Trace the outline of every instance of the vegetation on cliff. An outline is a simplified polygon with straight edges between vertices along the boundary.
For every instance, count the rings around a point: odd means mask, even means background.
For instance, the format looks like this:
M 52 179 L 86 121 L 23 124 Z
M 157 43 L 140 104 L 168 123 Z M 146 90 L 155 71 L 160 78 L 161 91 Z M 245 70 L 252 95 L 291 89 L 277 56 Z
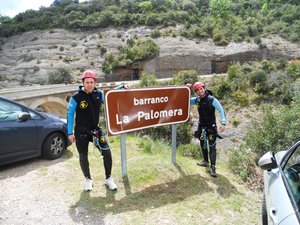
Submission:
M 74 30 L 87 30 L 112 26 L 119 27 L 138 26 L 142 25 L 151 26 L 174 26 L 177 24 L 184 24 L 184 28 L 180 31 L 180 35 L 189 38 L 212 38 L 216 45 L 226 45 L 231 41 L 238 41 L 249 40 L 253 38 L 259 43 L 262 36 L 270 34 L 278 34 L 289 40 L 297 42 L 300 41 L 300 6 L 298 0 L 186 0 L 150 0 L 146 1 L 140 0 L 92 0 L 80 3 L 78 0 L 55 0 L 50 7 L 41 7 L 38 11 L 30 10 L 19 14 L 12 18 L 0 15 L 0 37 L 7 37 L 29 31 L 39 29 L 45 29 L 62 28 Z

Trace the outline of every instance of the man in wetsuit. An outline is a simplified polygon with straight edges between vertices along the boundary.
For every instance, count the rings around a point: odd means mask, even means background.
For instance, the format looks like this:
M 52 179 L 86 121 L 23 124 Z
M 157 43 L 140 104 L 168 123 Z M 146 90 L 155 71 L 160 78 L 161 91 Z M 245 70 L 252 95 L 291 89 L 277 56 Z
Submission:
M 111 175 L 112 165 L 112 158 L 110 149 L 103 132 L 99 126 L 99 117 L 102 104 L 104 101 L 104 94 L 102 90 L 97 90 L 96 86 L 96 73 L 88 70 L 84 72 L 81 78 L 83 85 L 80 86 L 78 92 L 70 98 L 67 115 L 68 121 L 68 130 L 69 138 L 72 143 L 76 143 L 77 150 L 79 154 L 79 160 L 82 172 L 85 178 L 85 185 L 84 189 L 87 191 L 91 191 L 93 187 L 93 181 L 90 172 L 88 157 L 88 143 L 93 141 L 93 137 L 96 138 L 98 145 L 96 145 L 102 154 L 105 171 L 105 185 L 112 191 L 118 189 Z M 75 128 L 73 133 L 73 126 L 75 113 L 76 114 L 75 121 Z
M 198 162 L 197 165 L 207 167 L 209 166 L 209 160 L 210 162 L 210 175 L 213 177 L 217 177 L 216 170 L 216 139 L 218 136 L 216 121 L 215 110 L 216 108 L 220 114 L 220 122 L 221 124 L 219 129 L 222 133 L 225 130 L 226 120 L 224 109 L 216 98 L 214 98 L 206 88 L 205 84 L 201 82 L 196 82 L 193 87 L 195 92 L 199 97 L 193 97 L 189 100 L 191 105 L 196 105 L 198 110 L 199 116 L 198 131 L 197 129 L 196 135 L 200 140 L 200 144 L 204 160 L 202 162 Z

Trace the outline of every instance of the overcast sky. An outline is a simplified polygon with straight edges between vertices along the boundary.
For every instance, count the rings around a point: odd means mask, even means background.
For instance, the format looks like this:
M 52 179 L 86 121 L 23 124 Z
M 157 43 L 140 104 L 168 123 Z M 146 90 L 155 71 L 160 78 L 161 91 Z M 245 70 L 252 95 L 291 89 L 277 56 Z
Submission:
M 38 10 L 41 6 L 48 7 L 55 1 L 53 0 L 0 0 L 0 13 L 2 16 L 6 16 L 13 17 L 19 13 L 22 12 L 24 12 L 29 9 Z M 78 2 L 82 2 L 85 0 L 81 0 Z

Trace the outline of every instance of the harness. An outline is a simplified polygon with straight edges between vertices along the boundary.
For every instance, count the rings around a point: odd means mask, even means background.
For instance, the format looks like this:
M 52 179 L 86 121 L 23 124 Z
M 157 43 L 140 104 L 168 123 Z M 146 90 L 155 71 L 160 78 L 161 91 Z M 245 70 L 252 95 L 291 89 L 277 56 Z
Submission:
M 215 141 L 214 143 L 210 145 L 209 142 L 208 138 L 207 137 L 206 127 L 203 127 L 202 129 L 202 133 L 200 139 L 204 141 L 204 145 L 203 148 L 207 148 L 209 151 L 210 147 L 212 147 L 216 145 L 216 139 L 215 137 Z
M 96 147 L 100 152 L 102 155 L 102 151 L 105 151 L 110 149 L 107 137 L 107 134 L 100 129 L 102 128 L 97 127 L 96 129 L 92 130 L 91 129 L 92 138 L 93 136 L 94 151 Z M 106 146 L 101 147 L 101 143 L 106 143 Z

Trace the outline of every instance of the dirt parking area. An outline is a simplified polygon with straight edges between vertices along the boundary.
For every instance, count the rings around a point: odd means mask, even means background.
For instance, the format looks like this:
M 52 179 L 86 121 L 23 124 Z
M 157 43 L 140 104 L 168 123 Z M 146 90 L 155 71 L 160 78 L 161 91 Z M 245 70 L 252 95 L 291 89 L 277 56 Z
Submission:
M 39 158 L 33 160 L 29 160 L 19 163 L 0 168 L 0 225 L 15 225 L 50 224 L 54 225 L 61 224 L 66 224 L 70 225 L 77 224 L 105 224 L 101 217 L 97 218 L 87 216 L 78 208 L 71 207 L 73 203 L 71 196 L 64 191 L 63 185 L 64 181 L 72 176 L 66 165 L 71 153 L 69 151 L 61 159 L 50 161 Z

